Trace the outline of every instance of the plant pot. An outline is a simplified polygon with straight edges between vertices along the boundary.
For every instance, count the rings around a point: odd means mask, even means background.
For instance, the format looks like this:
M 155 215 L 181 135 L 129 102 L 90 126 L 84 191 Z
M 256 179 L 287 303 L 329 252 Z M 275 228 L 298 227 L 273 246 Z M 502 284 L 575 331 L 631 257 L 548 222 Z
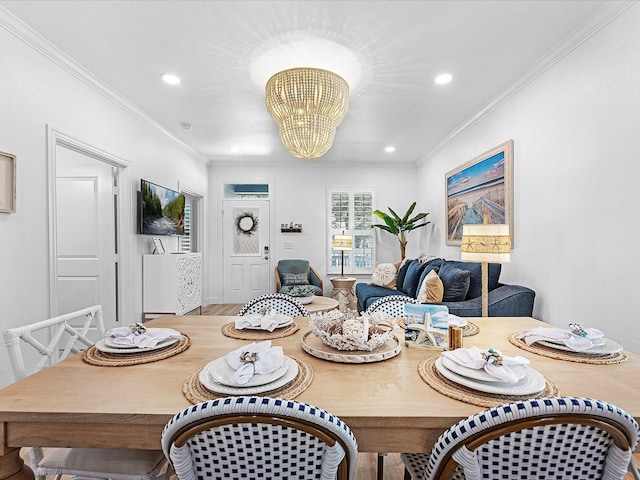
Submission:
M 294 298 L 302 304 L 304 305 L 312 302 L 314 298 L 314 295 L 310 295 L 312 296 L 300 297 L 292 297 Z

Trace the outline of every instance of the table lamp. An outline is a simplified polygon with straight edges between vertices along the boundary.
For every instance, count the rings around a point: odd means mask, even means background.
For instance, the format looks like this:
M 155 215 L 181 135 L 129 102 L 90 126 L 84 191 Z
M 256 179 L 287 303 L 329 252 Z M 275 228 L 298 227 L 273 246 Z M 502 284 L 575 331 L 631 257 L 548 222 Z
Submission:
M 482 317 L 488 317 L 488 263 L 506 263 L 510 261 L 510 252 L 511 246 L 509 225 L 503 224 L 465 224 L 463 227 L 461 247 L 461 261 L 481 262 L 482 274 Z
M 344 251 L 351 251 L 353 246 L 352 241 L 352 236 L 348 235 L 344 235 L 344 230 L 342 234 L 334 235 L 333 240 L 333 249 L 341 251 L 341 278 L 344 278 Z

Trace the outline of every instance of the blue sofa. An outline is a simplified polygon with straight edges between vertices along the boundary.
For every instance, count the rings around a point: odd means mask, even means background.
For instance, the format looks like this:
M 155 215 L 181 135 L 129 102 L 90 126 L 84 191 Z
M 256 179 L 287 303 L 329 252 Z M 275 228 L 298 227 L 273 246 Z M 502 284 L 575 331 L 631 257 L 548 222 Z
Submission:
M 416 298 L 421 284 L 429 271 L 435 270 L 443 281 L 444 289 L 444 297 L 441 303 L 449 308 L 449 313 L 463 317 L 482 317 L 481 293 L 482 288 L 480 263 L 453 261 L 437 258 L 426 262 L 415 260 L 407 260 L 398 271 L 396 290 L 366 283 L 357 283 L 356 288 L 358 311 L 363 312 L 376 300 L 389 295 L 403 295 Z M 488 267 L 488 316 L 532 316 L 535 296 L 535 292 L 527 287 L 516 285 L 507 285 L 499 283 L 501 264 L 491 263 Z

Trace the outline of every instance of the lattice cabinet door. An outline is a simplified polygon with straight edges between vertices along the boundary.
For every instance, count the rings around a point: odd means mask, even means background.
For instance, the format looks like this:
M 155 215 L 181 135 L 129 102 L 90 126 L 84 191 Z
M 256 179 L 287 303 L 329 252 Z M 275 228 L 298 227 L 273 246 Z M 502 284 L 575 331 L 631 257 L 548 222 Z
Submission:
M 202 294 L 202 265 L 200 253 L 180 254 L 143 255 L 143 318 L 156 314 L 175 314 L 182 315 L 201 306 Z

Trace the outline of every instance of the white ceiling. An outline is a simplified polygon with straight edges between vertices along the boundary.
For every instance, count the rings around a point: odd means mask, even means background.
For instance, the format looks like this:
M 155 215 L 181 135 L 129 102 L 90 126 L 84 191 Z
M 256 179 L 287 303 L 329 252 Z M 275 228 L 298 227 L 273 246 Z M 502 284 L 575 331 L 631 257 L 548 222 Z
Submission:
M 586 21 L 593 23 L 602 13 L 606 1 L 555 0 L 441 1 L 206 1 L 0 0 L 0 4 L 169 131 L 208 160 L 241 162 L 249 160 L 302 161 L 291 156 L 280 143 L 277 126 L 265 110 L 263 89 L 251 81 L 249 67 L 256 56 L 267 48 L 311 35 L 329 40 L 349 48 L 360 62 L 362 76 L 351 96 L 349 110 L 338 130 L 332 149 L 318 161 L 417 161 L 444 145 L 450 137 L 530 76 L 549 60 L 548 52 L 562 43 Z M 176 73 L 183 81 L 175 88 L 161 82 L 160 73 Z M 441 72 L 451 72 L 454 81 L 445 86 L 437 86 L 432 79 Z M 393 155 L 383 152 L 386 145 L 397 147 Z M 183 121 L 192 124 L 191 132 L 180 127 Z M 231 146 L 239 146 L 240 153 L 230 152 Z

